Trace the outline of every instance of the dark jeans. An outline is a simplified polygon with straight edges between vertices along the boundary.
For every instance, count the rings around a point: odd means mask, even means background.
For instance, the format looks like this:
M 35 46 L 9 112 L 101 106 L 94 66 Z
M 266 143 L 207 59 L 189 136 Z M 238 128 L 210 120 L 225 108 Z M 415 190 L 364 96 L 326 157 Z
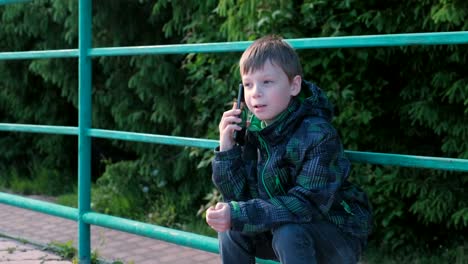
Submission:
M 287 224 L 274 229 L 270 232 L 250 234 L 233 231 L 229 231 L 218 234 L 219 238 L 221 259 L 224 264 L 234 263 L 239 264 L 246 264 L 255 263 L 255 257 L 280 261 L 283 264 L 317 263 L 338 264 L 357 263 L 361 253 L 361 241 L 357 239 L 342 233 L 334 224 L 326 222 L 317 222 L 309 224 Z

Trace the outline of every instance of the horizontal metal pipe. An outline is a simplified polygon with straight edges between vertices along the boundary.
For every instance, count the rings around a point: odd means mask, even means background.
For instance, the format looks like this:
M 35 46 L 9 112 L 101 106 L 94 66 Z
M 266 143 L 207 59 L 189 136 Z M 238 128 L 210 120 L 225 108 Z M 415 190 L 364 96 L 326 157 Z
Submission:
M 291 39 L 286 39 L 294 48 L 299 49 L 340 48 L 354 48 L 371 47 L 394 46 L 425 45 L 437 45 L 464 44 L 468 43 L 468 31 L 458 31 L 456 32 L 416 33 L 377 35 L 347 36 Z M 125 56 L 142 55 L 200 53 L 235 52 L 240 52 L 246 49 L 253 41 L 240 41 L 238 42 L 230 42 L 191 44 L 158 45 L 119 47 L 107 47 L 90 49 L 89 56 Z M 78 49 L 65 49 L 63 50 L 27 51 L 15 52 L 0 52 L 0 60 L 27 59 L 55 58 L 78 57 Z
M 141 46 L 131 47 L 115 47 L 93 48 L 88 55 L 93 56 L 120 56 L 139 55 L 154 54 L 152 55 L 161 54 L 175 54 L 198 53 L 208 53 L 231 52 L 236 52 L 245 50 L 253 41 L 240 41 L 238 42 L 227 42 L 211 43 L 189 44 L 158 45 Z
M 142 133 L 128 132 L 110 130 L 98 129 L 88 129 L 88 135 L 94 137 L 116 139 L 130 141 L 135 141 L 161 144 L 181 146 L 195 147 L 206 148 L 215 148 L 218 144 L 217 140 L 202 139 L 196 138 L 181 137 L 162 135 Z
M 453 171 L 463 171 L 468 172 L 468 159 L 459 159 L 445 158 L 422 156 L 383 153 L 367 152 L 349 151 L 345 151 L 346 155 L 351 161 L 356 162 L 375 164 L 386 165 L 395 165 L 405 167 L 412 167 L 434 169 Z
M 254 263 L 259 264 L 279 264 L 281 263 L 272 260 L 268 260 L 256 258 L 256 262 Z
M 468 171 L 468 160 L 460 159 L 445 158 L 421 156 L 393 154 L 370 152 L 345 151 L 346 155 L 351 161 L 356 162 L 376 164 L 387 165 L 393 165 L 409 167 L 429 168 L 453 171 Z M 88 133 L 90 136 L 104 138 L 109 138 L 121 140 L 136 141 L 163 144 L 181 146 L 198 147 L 212 149 L 216 148 L 220 143 L 216 140 L 203 139 L 150 134 L 97 129 L 90 129 Z
M 351 36 L 335 37 L 311 38 L 294 39 L 288 40 L 294 48 L 299 49 L 337 48 L 350 48 L 373 47 L 381 47 L 421 45 L 440 45 L 463 44 L 468 44 L 468 31 L 459 31 L 457 32 L 447 32 L 425 33 L 414 33 L 396 34 L 374 35 Z
M 0 52 L 0 60 L 16 60 L 23 59 L 21 60 L 28 59 L 40 59 L 59 58 L 63 58 L 78 57 L 78 50 L 76 49 L 66 49 L 64 50 L 54 50 L 32 51 L 27 51 L 5 52 Z
M 390 165 L 446 170 L 451 171 L 468 171 L 468 160 L 460 159 L 434 157 L 381 153 L 371 152 L 345 151 L 346 155 L 352 162 L 369 163 L 373 164 Z M 219 143 L 217 140 L 181 137 L 132 132 L 128 132 L 100 129 L 89 129 L 86 134 L 93 137 L 142 142 L 189 147 L 195 147 L 213 149 L 217 147 Z M 19 132 L 42 133 L 72 135 L 78 135 L 78 127 L 58 126 L 53 126 L 31 125 L 20 124 L 0 123 L 0 131 Z
M 168 228 L 149 224 L 123 218 L 91 212 L 83 214 L 83 219 L 86 223 L 122 231 L 134 234 L 157 239 L 176 244 L 206 251 L 214 253 L 218 253 L 218 243 L 217 239 L 188 232 Z
M 76 127 L 64 126 L 58 126 L 38 125 L 22 124 L 4 123 L 0 123 L 0 131 L 17 132 L 40 133 L 53 134 L 74 135 L 78 135 L 78 128 Z
M 373 35 L 353 36 L 331 37 L 288 39 L 287 40 L 294 48 L 299 49 L 339 48 L 353 48 L 364 47 L 387 46 L 429 45 L 450 44 L 464 44 L 468 43 L 468 31 L 461 31 L 457 32 L 425 33 L 392 34 L 384 35 Z M 241 41 L 239 42 L 209 43 L 197 44 L 186 44 L 126 47 L 98 48 L 91 49 L 89 56 L 119 56 L 151 54 L 173 54 L 196 53 L 233 52 L 239 52 L 245 50 L 253 41 Z
M 12 194 L 8 194 L 6 193 L 0 192 L 0 203 L 8 204 L 9 205 L 31 210 L 63 218 L 71 220 L 77 221 L 78 217 L 78 210 L 75 208 L 59 205 L 53 203 L 41 201 Z

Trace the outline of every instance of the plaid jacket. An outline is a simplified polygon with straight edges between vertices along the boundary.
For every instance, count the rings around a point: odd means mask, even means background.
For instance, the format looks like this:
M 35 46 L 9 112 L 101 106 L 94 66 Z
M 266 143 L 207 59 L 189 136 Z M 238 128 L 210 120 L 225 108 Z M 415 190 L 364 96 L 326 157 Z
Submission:
M 350 163 L 343 153 L 343 148 L 337 132 L 330 123 L 332 115 L 332 107 L 320 89 L 313 84 L 303 81 L 301 95 L 307 92 L 311 95 L 306 98 L 294 98 L 286 110 L 269 126 L 262 128 L 260 121 L 253 117 L 247 133 L 245 146 L 236 146 L 230 150 L 221 152 L 215 149 L 215 157 L 212 163 L 214 183 L 220 191 L 231 210 L 231 229 L 244 232 L 262 232 L 287 223 L 306 223 L 314 219 L 325 219 L 335 224 L 343 231 L 357 237 L 366 238 L 371 231 L 371 210 L 365 193 L 347 180 L 350 169 Z

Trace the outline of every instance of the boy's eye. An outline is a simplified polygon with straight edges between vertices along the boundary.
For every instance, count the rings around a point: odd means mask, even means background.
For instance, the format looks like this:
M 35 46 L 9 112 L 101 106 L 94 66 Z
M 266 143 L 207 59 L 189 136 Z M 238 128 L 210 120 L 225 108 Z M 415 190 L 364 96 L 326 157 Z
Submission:
M 249 83 L 244 83 L 243 86 L 247 88 L 248 88 L 252 85 Z
M 270 84 L 274 82 L 270 80 L 266 80 L 265 79 L 264 84 Z

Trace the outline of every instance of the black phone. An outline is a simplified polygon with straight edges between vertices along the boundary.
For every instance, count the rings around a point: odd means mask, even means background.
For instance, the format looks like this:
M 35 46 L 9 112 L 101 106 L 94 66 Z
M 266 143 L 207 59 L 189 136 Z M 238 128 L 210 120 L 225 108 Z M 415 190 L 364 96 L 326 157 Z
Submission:
M 246 128 L 245 123 L 246 125 L 246 120 L 242 120 L 242 122 L 238 124 L 241 126 L 242 130 L 238 131 L 234 131 L 234 139 L 239 145 L 243 145 L 245 142 L 245 138 Z M 238 92 L 237 103 L 236 108 L 241 110 L 242 104 L 244 101 L 244 88 L 242 83 L 239 83 Z M 242 112 L 239 117 L 242 118 L 243 118 Z

